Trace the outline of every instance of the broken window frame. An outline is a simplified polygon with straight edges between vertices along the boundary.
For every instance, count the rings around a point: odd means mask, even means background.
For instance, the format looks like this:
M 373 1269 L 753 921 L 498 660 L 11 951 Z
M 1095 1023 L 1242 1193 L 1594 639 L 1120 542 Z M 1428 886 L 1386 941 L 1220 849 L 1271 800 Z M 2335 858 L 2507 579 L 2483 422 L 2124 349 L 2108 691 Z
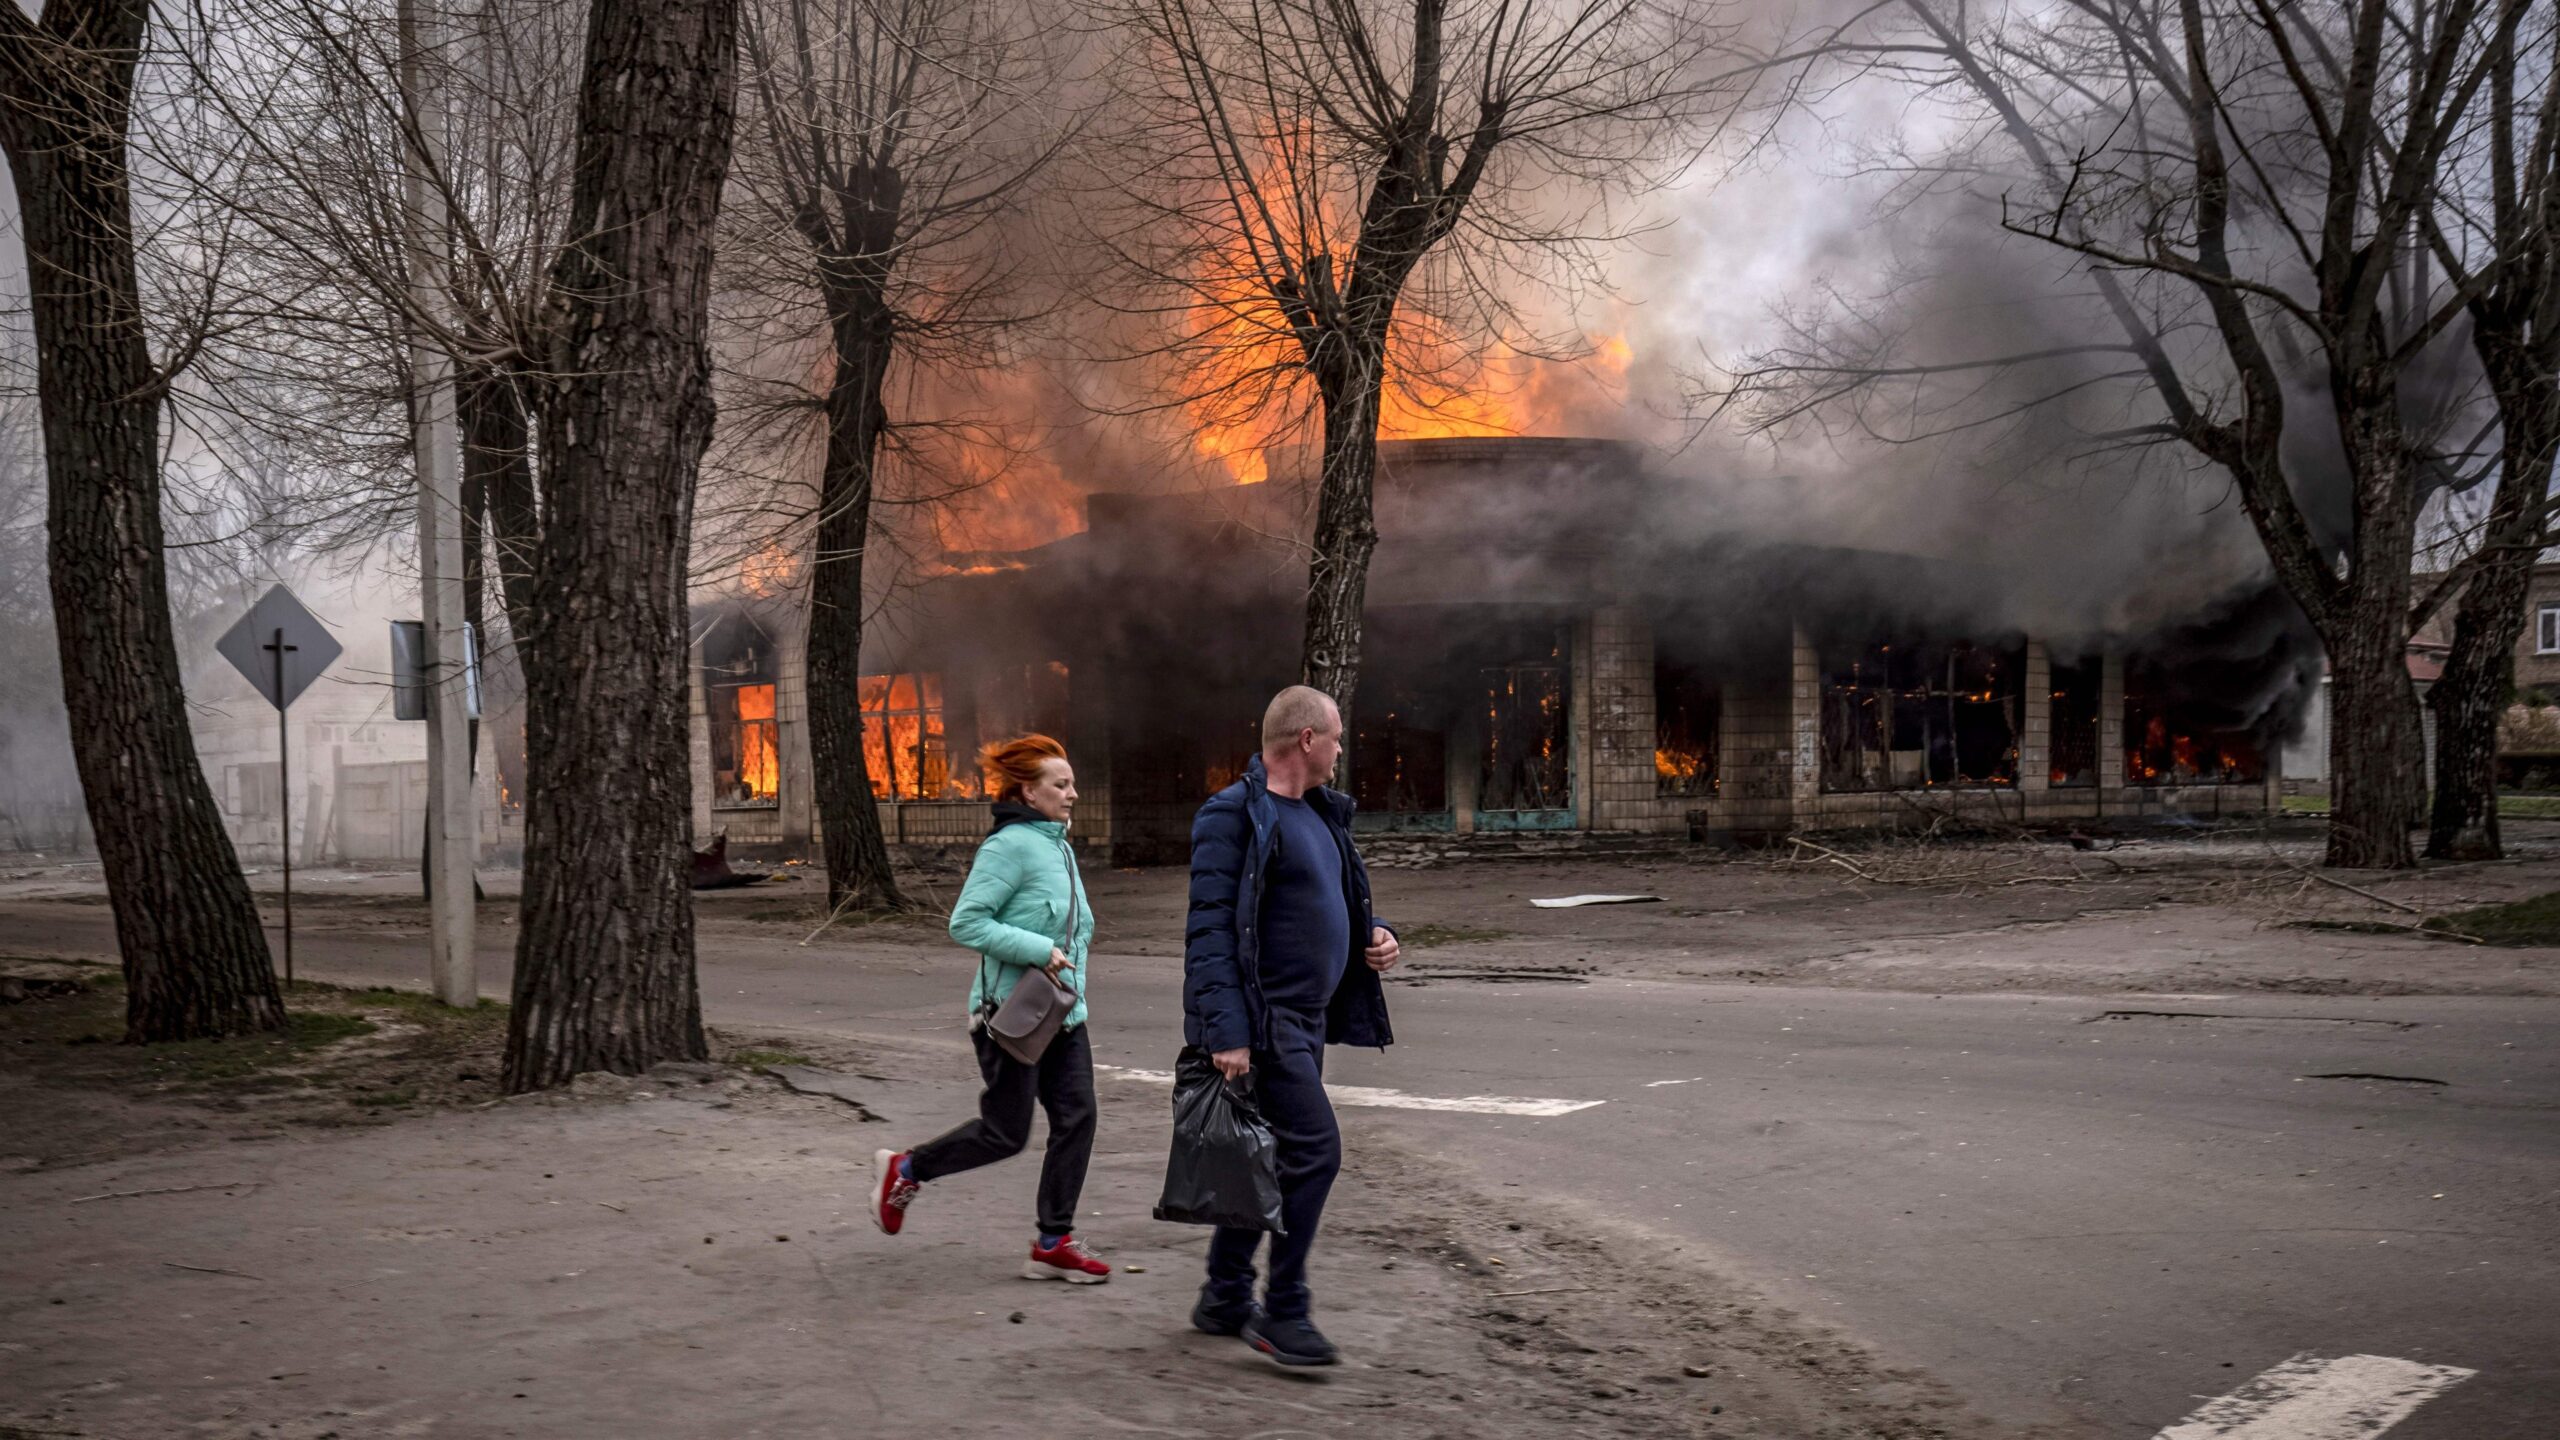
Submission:
M 2052 660 L 2049 667 L 2048 750 L 2048 786 L 2057 790 L 2098 787 L 2102 739 L 2104 657 L 2094 655 L 2075 661 Z
M 866 768 L 875 800 L 886 803 L 911 803 L 970 799 L 975 777 L 954 775 L 947 740 L 943 674 L 931 671 L 903 671 L 858 678 Z M 895 721 L 914 720 L 917 734 L 912 744 L 892 744 Z
M 702 669 L 709 748 L 709 780 L 714 810 L 772 810 L 781 807 L 781 759 L 779 743 L 780 645 L 772 633 L 751 616 L 742 612 L 725 616 L 704 634 Z M 765 757 L 773 774 L 769 793 L 758 789 L 748 768 L 751 756 Z M 752 700 L 765 713 L 751 717 L 746 712 Z
M 2218 725 L 2195 712 L 2204 702 L 2178 698 L 2163 666 L 2157 662 L 2134 660 L 2126 664 L 2122 712 L 2124 781 L 2127 786 L 2158 789 L 2262 785 L 2269 771 L 2266 743 L 2247 726 Z M 2211 745 L 2213 764 L 2201 764 L 2204 749 Z M 2180 756 L 2180 741 L 2186 744 L 2186 756 Z
M 1994 646 L 1959 640 L 1871 643 L 1842 665 L 1826 656 L 1822 671 L 1820 727 L 1820 782 L 1823 793 L 1876 793 L 2014 789 L 2023 719 L 2024 644 L 2017 640 Z M 1982 755 L 1979 740 L 1986 717 L 1999 721 L 2000 732 L 1989 755 Z M 1916 767 L 1894 758 L 1917 755 Z
M 1435 713 L 1408 671 L 1391 671 L 1374 684 L 1374 693 L 1365 691 L 1354 713 L 1349 775 L 1361 829 L 1450 829 L 1452 812 L 1447 783 L 1449 738 L 1445 725 L 1430 723 Z
M 1572 670 L 1569 627 L 1558 626 L 1546 656 L 1480 667 L 1479 700 L 1486 720 L 1476 815 L 1479 828 L 1569 828 L 1577 811 L 1573 781 Z M 1531 723 L 1521 707 L 1524 701 L 1543 713 L 1540 723 Z M 1529 748 L 1532 739 L 1544 739 L 1534 754 L 1513 755 Z
M 1654 662 L 1656 796 L 1668 799 L 1707 799 L 1719 794 L 1723 686 L 1719 677 L 1707 667 L 1673 659 L 1657 650 Z

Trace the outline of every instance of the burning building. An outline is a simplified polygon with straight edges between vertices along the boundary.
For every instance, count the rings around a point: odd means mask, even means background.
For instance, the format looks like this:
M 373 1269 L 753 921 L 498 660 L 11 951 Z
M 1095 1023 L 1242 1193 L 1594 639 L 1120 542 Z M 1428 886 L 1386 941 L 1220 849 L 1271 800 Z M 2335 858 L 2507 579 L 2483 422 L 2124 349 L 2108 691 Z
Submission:
M 2276 804 L 2271 754 L 2288 677 L 2270 674 L 2269 652 L 2198 667 L 2190 636 L 2042 636 L 1989 622 L 1988 572 L 1940 560 L 1683 532 L 1661 522 L 1668 480 L 1638 447 L 1586 439 L 1425 439 L 1384 444 L 1350 771 L 1364 829 L 1426 833 L 1643 832 L 1758 843 L 1796 831 L 1900 826 L 1951 815 L 2032 823 L 2180 812 L 2255 813 Z M 1031 728 L 1060 736 L 1078 764 L 1080 842 L 1121 864 L 1180 860 L 1197 804 L 1242 771 L 1268 694 L 1297 678 L 1309 489 L 1288 477 L 1187 495 L 1090 495 L 1085 531 L 1031 550 L 962 557 L 918 588 L 866 644 L 878 670 L 862 685 L 870 772 L 891 843 L 962 844 L 984 832 L 975 746 Z M 815 829 L 796 608 L 787 599 L 746 597 L 700 611 L 697 626 L 695 823 L 749 852 L 809 853 Z

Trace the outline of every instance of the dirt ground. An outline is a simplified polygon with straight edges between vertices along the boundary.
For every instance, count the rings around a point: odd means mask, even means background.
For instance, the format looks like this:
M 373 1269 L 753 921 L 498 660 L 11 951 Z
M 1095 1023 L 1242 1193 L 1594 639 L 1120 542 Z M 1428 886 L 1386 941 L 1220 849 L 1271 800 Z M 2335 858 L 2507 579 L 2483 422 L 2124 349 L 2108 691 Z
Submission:
M 27 997 L 0 1008 L 0 1199 L 12 1231 L 0 1254 L 0 1437 L 782 1436 L 851 1435 L 1515 1436 L 1926 1437 L 1998 1435 L 1932 1385 L 1702 1272 L 1646 1259 L 1660 1248 L 1420 1174 L 1346 1115 L 1352 1157 L 1316 1261 L 1325 1325 L 1350 1358 L 1335 1372 L 1289 1373 L 1185 1325 L 1207 1232 L 1144 1220 L 1162 1171 L 1163 1091 L 1107 1080 L 1087 1239 L 1127 1270 L 1099 1289 L 1017 1279 L 1035 1170 L 1030 1159 L 933 1186 L 898 1239 L 878 1235 L 860 1209 L 870 1151 L 946 1126 L 973 1103 L 943 1054 L 792 1035 L 720 1036 L 724 1063 L 582 1079 L 571 1093 L 500 1101 L 492 1087 L 502 1010 L 452 1018 L 387 992 L 298 991 L 305 1032 L 267 1046 L 145 1051 L 81 1038 L 113 1032 L 120 998 L 104 968 L 20 961 L 4 967 Z M 774 1071 L 810 1085 L 826 1074 L 845 1099 L 794 1091 Z

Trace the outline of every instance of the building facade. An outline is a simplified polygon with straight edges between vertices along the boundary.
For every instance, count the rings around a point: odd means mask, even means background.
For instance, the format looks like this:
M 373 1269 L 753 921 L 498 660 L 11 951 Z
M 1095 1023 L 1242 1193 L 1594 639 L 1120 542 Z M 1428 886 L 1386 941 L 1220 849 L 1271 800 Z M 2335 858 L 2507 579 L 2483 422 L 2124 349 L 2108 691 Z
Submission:
M 2278 803 L 2265 676 L 2191 664 L 2177 637 L 2054 637 L 1990 628 L 1977 617 L 1984 578 L 1944 562 L 1833 548 L 1680 536 L 1643 518 L 1665 512 L 1641 452 L 1605 442 L 1514 439 L 1404 442 L 1382 446 L 1378 525 L 1350 744 L 1350 777 L 1365 830 L 1460 836 L 1528 832 L 1641 833 L 1762 844 L 1796 832 L 1926 826 L 1948 816 L 2031 825 L 2149 815 L 2263 813 Z M 1118 864 L 1180 861 L 1197 804 L 1241 772 L 1269 694 L 1296 678 L 1305 560 L 1304 494 L 1280 481 L 1202 495 L 1090 497 L 1087 531 L 1031 552 L 966 558 L 889 610 L 865 646 L 881 666 L 863 685 L 869 763 L 884 830 L 894 845 L 964 846 L 986 828 L 972 754 L 979 744 L 1034 728 L 1060 737 L 1078 766 L 1078 842 Z M 696 833 L 726 832 L 734 854 L 814 854 L 803 640 L 792 596 L 724 600 L 697 610 L 693 700 Z

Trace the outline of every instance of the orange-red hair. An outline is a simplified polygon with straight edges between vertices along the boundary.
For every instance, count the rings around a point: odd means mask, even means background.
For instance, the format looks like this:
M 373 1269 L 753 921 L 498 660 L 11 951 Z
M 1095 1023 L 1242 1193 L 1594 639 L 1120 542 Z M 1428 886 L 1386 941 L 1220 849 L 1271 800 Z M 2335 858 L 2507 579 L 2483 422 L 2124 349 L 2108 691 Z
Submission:
M 1044 734 L 1032 733 L 983 747 L 978 754 L 979 764 L 991 798 L 998 802 L 1021 802 L 1028 786 L 1040 778 L 1042 764 L 1049 759 L 1066 760 L 1067 752 L 1060 742 Z

